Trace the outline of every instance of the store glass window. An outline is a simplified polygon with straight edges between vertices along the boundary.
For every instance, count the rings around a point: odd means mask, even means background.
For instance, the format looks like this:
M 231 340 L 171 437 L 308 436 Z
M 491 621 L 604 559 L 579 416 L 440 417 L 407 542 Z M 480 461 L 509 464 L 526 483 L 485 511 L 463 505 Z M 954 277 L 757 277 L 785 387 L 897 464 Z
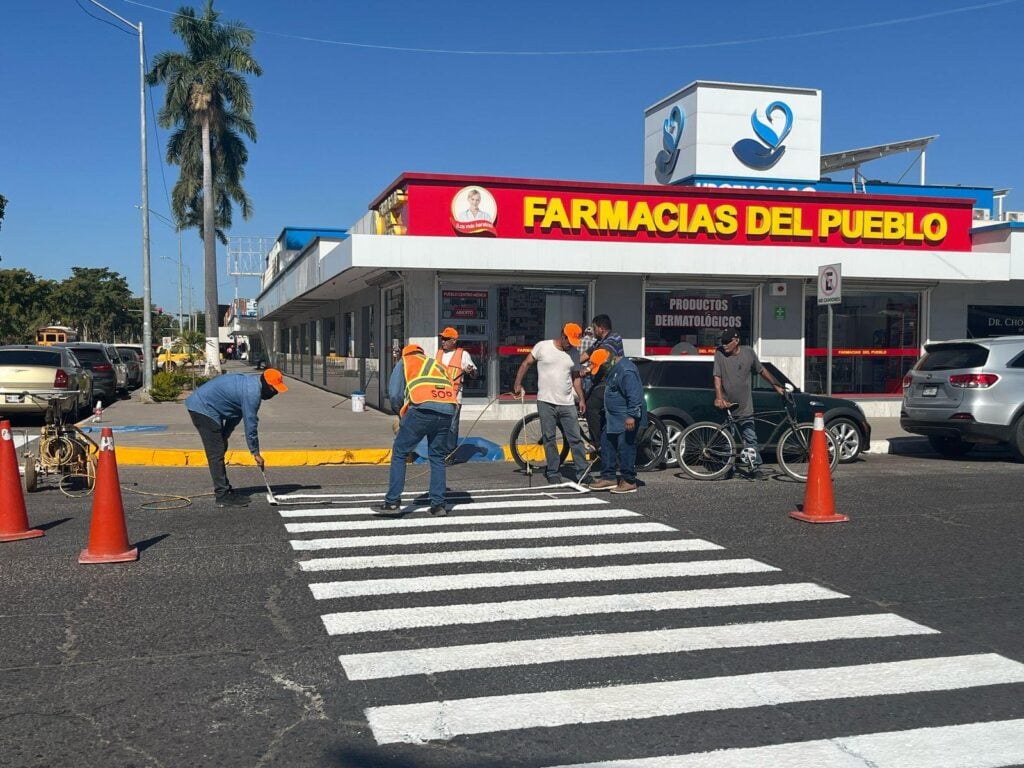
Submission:
M 498 287 L 497 346 L 499 361 L 499 393 L 504 394 L 512 391 L 519 365 L 538 340 L 557 338 L 564 323 L 573 322 L 586 326 L 586 288 L 582 286 L 546 286 L 502 286 Z M 532 366 L 524 381 L 524 388 L 529 395 L 537 392 L 536 366 Z
M 401 350 L 406 343 L 404 325 L 404 293 L 402 285 L 385 288 L 385 331 L 390 352 L 389 361 L 385 370 L 385 375 L 390 377 L 390 372 L 401 356 Z
M 731 328 L 739 328 L 743 344 L 751 344 L 752 316 L 752 292 L 748 290 L 741 291 L 693 289 L 647 289 L 645 296 L 645 354 L 712 354 L 718 344 L 722 331 Z
M 442 286 L 440 307 L 441 315 L 439 328 L 454 327 L 459 334 L 459 346 L 469 354 L 479 373 L 476 378 L 466 377 L 462 380 L 463 397 L 488 397 L 491 346 L 489 342 L 489 329 L 490 315 L 489 311 L 490 293 L 489 289 L 452 285 Z
M 844 289 L 842 303 L 833 307 L 833 337 L 832 394 L 858 394 L 901 395 L 903 378 L 919 356 L 920 292 L 851 292 Z M 827 307 L 818 307 L 816 295 L 805 297 L 805 391 L 812 393 L 824 393 L 827 381 Z

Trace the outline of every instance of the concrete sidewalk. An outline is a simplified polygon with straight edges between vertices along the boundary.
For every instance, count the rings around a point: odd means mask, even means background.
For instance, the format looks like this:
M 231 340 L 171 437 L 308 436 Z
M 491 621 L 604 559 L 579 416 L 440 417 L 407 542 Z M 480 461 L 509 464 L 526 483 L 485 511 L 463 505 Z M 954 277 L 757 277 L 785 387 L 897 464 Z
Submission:
M 360 413 L 353 413 L 350 398 L 317 388 L 305 382 L 288 378 L 289 391 L 263 404 L 260 411 L 260 437 L 262 454 L 270 466 L 307 466 L 342 464 L 384 464 L 390 460 L 394 417 L 371 409 Z M 182 403 L 143 403 L 137 394 L 131 398 L 113 403 L 104 411 L 101 423 L 83 422 L 95 438 L 102 426 L 113 426 L 118 464 L 127 465 L 164 466 L 206 466 L 206 461 L 198 435 Z M 872 419 L 871 454 L 916 452 L 929 449 L 926 440 L 901 431 L 895 418 Z M 515 421 L 492 421 L 465 417 L 461 425 L 461 437 L 483 438 L 503 448 L 506 460 L 512 460 L 507 445 Z M 228 463 L 238 465 L 253 465 L 240 424 L 231 438 Z M 242 362 L 232 361 L 227 366 L 229 372 L 256 373 L 255 369 Z

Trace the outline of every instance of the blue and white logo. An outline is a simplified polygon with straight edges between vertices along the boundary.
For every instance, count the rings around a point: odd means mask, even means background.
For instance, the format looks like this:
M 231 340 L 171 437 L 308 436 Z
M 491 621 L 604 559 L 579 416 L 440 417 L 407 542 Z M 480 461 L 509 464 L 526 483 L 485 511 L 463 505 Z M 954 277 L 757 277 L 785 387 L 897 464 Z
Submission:
M 744 139 L 733 145 L 733 153 L 744 165 L 755 170 L 769 170 L 781 159 L 785 152 L 784 141 L 792 129 L 793 115 L 791 108 L 783 101 L 773 101 L 764 112 L 764 121 L 759 118 L 756 109 L 751 116 L 751 124 L 754 132 L 760 140 Z M 781 124 L 781 131 L 776 124 L 777 119 Z
M 666 184 L 670 182 L 672 174 L 676 166 L 680 152 L 678 146 L 682 136 L 685 120 L 682 112 L 678 106 L 674 106 L 671 111 L 669 117 L 663 121 L 663 148 L 657 155 L 655 159 L 656 177 L 660 183 Z

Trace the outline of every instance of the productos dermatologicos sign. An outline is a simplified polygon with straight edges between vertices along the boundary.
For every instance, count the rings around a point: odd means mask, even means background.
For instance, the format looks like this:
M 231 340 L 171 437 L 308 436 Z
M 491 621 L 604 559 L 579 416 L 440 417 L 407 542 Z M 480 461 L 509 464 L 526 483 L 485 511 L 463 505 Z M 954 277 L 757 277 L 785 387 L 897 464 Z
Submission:
M 493 179 L 472 183 L 472 189 L 486 192 L 488 228 L 472 234 L 453 224 L 453 199 L 466 194 L 468 178 L 442 184 L 448 177 L 409 177 L 405 177 L 408 202 L 403 212 L 408 235 L 461 237 L 470 236 L 566 240 L 700 243 L 970 251 L 971 201 L 965 200 L 766 191 L 746 191 L 675 187 L 652 194 L 649 187 L 618 185 L 588 188 L 566 182 L 539 182 Z

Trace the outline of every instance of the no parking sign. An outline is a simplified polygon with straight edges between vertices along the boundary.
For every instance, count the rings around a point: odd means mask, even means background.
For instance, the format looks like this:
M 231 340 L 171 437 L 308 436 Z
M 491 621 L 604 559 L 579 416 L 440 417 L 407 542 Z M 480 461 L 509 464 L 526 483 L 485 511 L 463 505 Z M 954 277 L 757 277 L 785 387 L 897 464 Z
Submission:
M 832 305 L 841 303 L 841 264 L 821 265 L 818 270 L 817 305 Z

